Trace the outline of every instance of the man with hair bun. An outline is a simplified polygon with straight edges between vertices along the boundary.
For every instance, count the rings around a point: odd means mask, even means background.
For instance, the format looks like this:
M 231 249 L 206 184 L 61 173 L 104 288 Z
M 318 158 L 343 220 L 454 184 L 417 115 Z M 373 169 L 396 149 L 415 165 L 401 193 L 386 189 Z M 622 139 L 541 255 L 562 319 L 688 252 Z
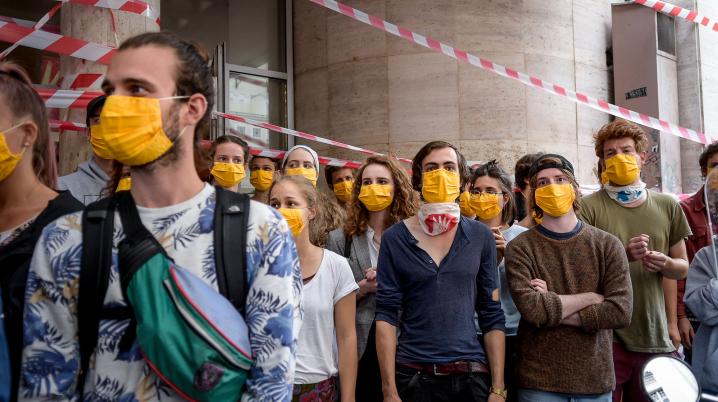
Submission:
M 35 249 L 27 286 L 20 391 L 20 400 L 60 400 L 181 401 L 186 388 L 168 384 L 163 375 L 150 363 L 139 336 L 133 339 L 133 320 L 121 312 L 130 305 L 136 317 L 138 310 L 123 290 L 120 272 L 127 272 L 128 248 L 137 248 L 126 233 L 132 229 L 125 221 L 143 228 L 164 251 L 152 257 L 171 258 L 172 264 L 213 289 L 228 288 L 226 275 L 220 276 L 215 251 L 215 238 L 225 246 L 223 232 L 215 231 L 215 211 L 223 205 L 229 208 L 221 216 L 242 213 L 246 218 L 246 248 L 226 253 L 225 275 L 245 260 L 244 314 L 252 363 L 240 398 L 244 401 L 291 401 L 294 376 L 294 353 L 300 318 L 301 277 L 296 249 L 291 232 L 279 212 L 263 204 L 242 199 L 243 204 L 220 204 L 221 199 L 234 199 L 235 193 L 202 182 L 193 163 L 202 133 L 209 125 L 214 96 L 214 84 L 206 57 L 191 44 L 168 32 L 151 32 L 132 37 L 122 43 L 111 61 L 102 87 L 107 97 L 101 114 L 99 136 L 105 142 L 112 158 L 131 170 L 132 184 L 130 191 L 120 191 L 110 200 L 117 200 L 121 214 L 110 209 L 91 210 L 109 201 L 89 205 L 88 211 L 103 212 L 114 221 L 105 253 L 111 253 L 106 292 L 99 301 L 101 320 L 89 329 L 78 310 L 88 309 L 87 288 L 82 286 L 83 251 L 92 253 L 83 232 L 91 218 L 78 213 L 62 217 L 46 227 Z M 193 386 L 202 392 L 212 389 L 227 371 L 207 360 L 195 374 Z M 190 357 L 178 354 L 169 359 L 180 371 Z M 93 342 L 80 342 L 89 331 L 98 330 Z M 171 331 L 161 317 L 154 329 Z M 239 292 L 222 292 L 229 298 L 240 299 Z M 165 339 L 160 332 L 144 339 Z M 135 275 L 132 283 L 148 278 Z M 101 256 L 94 266 L 102 267 Z

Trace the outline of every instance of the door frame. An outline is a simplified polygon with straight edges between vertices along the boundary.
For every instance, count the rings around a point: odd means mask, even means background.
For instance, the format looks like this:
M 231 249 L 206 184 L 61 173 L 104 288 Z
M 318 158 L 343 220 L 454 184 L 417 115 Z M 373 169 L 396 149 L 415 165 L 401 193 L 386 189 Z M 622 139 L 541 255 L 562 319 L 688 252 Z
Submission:
M 226 110 L 229 104 L 229 78 L 231 73 L 238 73 L 252 75 L 264 78 L 283 80 L 286 84 L 287 97 L 286 102 L 287 128 L 294 129 L 294 78 L 293 55 L 293 47 L 292 0 L 285 0 L 285 31 L 286 53 L 286 72 L 275 71 L 228 63 L 226 61 L 226 48 L 224 44 L 218 45 L 215 51 L 215 56 L 217 68 L 215 72 L 217 79 L 217 111 L 226 113 Z M 224 119 L 218 119 L 216 129 L 212 134 L 213 141 L 219 133 L 224 133 Z M 288 148 L 294 145 L 294 137 L 288 135 L 281 143 L 286 144 Z M 219 68 L 220 64 L 225 67 Z

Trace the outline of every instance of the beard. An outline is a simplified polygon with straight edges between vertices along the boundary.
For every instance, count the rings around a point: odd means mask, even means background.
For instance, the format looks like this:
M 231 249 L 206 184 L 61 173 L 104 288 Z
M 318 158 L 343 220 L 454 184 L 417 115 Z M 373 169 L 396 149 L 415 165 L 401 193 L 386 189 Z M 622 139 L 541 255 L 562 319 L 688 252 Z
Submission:
M 168 117 L 166 122 L 163 122 L 163 129 L 168 138 L 172 141 L 171 147 L 161 156 L 153 161 L 143 165 L 133 167 L 134 169 L 149 173 L 154 171 L 159 167 L 163 167 L 173 165 L 178 160 L 183 148 L 179 137 L 183 134 L 180 128 L 179 113 L 182 103 L 177 102 L 170 109 Z

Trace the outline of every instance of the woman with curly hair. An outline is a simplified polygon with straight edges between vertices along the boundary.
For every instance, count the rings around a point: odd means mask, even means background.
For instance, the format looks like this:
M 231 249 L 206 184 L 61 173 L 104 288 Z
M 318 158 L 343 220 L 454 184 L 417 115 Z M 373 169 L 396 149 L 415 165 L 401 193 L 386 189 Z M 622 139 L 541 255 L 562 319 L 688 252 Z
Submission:
M 351 269 L 344 257 L 317 245 L 317 238 L 328 231 L 331 212 L 324 207 L 328 196 L 317 191 L 312 182 L 299 174 L 279 178 L 269 190 L 269 205 L 277 209 L 285 218 L 294 236 L 304 285 L 302 299 L 304 316 L 296 347 L 296 368 L 293 401 L 298 402 L 310 401 L 327 402 L 341 401 L 354 402 L 357 365 L 357 348 L 355 320 L 357 285 L 354 280 Z
M 359 355 L 360 361 L 357 382 L 357 400 L 371 402 L 383 400 L 381 389 L 381 382 L 375 347 L 374 332 L 375 294 L 377 290 L 376 269 L 382 233 L 394 224 L 416 214 L 419 203 L 418 196 L 412 188 L 408 174 L 395 160 L 382 156 L 373 156 L 368 158 L 357 174 L 349 209 L 349 216 L 343 229 L 338 229 L 330 233 L 327 248 L 345 256 L 348 260 L 359 288 L 357 305 L 356 322 Z

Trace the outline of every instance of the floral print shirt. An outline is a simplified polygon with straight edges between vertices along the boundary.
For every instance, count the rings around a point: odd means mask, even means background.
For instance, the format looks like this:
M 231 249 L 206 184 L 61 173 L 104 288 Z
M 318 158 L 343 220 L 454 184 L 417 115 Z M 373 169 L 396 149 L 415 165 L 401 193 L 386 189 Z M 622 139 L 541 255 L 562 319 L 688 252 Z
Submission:
M 136 342 L 129 350 L 121 350 L 119 342 L 128 326 L 129 320 L 101 320 L 97 346 L 80 396 L 77 385 L 80 362 L 77 319 L 77 309 L 82 247 L 81 212 L 62 217 L 45 228 L 35 250 L 27 282 L 20 400 L 146 401 L 180 401 L 179 395 L 152 373 L 143 360 Z M 286 223 L 278 212 L 262 204 L 251 201 L 246 253 L 248 289 L 245 319 L 249 328 L 250 343 L 255 365 L 251 368 L 242 401 L 291 401 L 294 377 L 296 340 L 301 320 L 300 302 L 302 285 L 297 253 L 292 235 Z M 156 238 L 176 264 L 188 270 L 216 288 L 215 264 L 213 244 L 213 222 L 216 191 L 207 184 L 200 193 L 185 202 L 164 208 L 138 208 L 142 222 Z M 104 302 L 105 307 L 126 306 L 120 284 L 117 263 L 117 246 L 124 236 L 118 213 L 115 220 L 110 283 Z

